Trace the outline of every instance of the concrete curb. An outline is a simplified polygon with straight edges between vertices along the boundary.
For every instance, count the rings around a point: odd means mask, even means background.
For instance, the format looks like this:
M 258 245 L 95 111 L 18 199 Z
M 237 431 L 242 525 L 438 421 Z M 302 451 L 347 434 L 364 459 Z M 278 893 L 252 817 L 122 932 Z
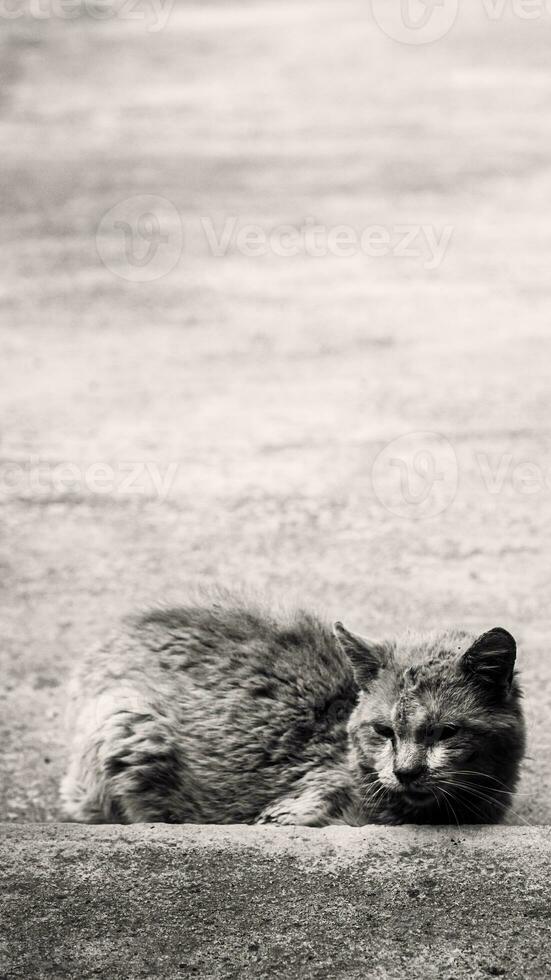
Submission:
M 0 978 L 19 978 L 181 978 L 347 978 L 457 980 L 497 976 L 542 980 L 551 974 L 551 905 L 549 889 L 551 838 L 550 828 L 335 828 L 323 829 L 177 826 L 92 827 L 0 824 L 0 866 L 2 870 Z

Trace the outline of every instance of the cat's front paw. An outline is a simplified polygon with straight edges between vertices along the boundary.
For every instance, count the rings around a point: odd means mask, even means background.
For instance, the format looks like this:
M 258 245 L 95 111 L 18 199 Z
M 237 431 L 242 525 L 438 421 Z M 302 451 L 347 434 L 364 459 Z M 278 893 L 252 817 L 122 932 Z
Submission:
M 283 826 L 293 825 L 297 822 L 294 816 L 288 812 L 274 813 L 262 812 L 254 822 L 260 825 L 278 825 Z
M 327 814 L 319 808 L 315 809 L 300 804 L 300 801 L 293 801 L 289 805 L 287 801 L 271 805 L 261 812 L 254 822 L 263 825 L 269 824 L 283 826 L 301 826 L 320 827 L 328 824 Z

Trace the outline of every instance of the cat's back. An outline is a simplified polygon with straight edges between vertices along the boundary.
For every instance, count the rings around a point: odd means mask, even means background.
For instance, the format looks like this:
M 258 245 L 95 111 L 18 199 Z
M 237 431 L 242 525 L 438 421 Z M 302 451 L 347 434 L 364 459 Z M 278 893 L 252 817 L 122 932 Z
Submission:
M 225 593 L 176 607 L 158 607 L 125 619 L 120 628 L 104 644 L 91 650 L 84 659 L 77 679 L 82 693 L 97 694 L 114 686 L 151 687 L 176 700 L 211 694 L 219 700 L 236 695 L 305 703 L 312 707 L 323 707 L 330 698 L 354 698 L 354 687 L 350 667 L 335 641 L 331 629 L 315 614 L 298 609 L 269 612 L 262 606 Z

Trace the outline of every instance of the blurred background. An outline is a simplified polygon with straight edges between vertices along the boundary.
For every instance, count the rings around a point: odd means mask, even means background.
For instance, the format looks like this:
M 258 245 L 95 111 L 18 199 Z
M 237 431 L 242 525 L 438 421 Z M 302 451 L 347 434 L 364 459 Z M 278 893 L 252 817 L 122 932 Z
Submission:
M 545 5 L 477 0 L 468 4 L 349 0 L 132 0 L 15 0 L 0 11 L 1 264 L 0 311 L 2 346 L 0 481 L 2 493 L 0 699 L 0 818 L 15 821 L 53 820 L 58 816 L 57 785 L 64 763 L 64 683 L 84 647 L 103 638 L 123 613 L 159 600 L 179 601 L 198 583 L 245 584 L 276 600 L 305 603 L 370 634 L 455 624 L 484 629 L 503 624 L 518 636 L 530 726 L 530 755 L 513 822 L 548 822 L 551 815 L 549 605 L 551 535 L 550 360 L 551 28 Z

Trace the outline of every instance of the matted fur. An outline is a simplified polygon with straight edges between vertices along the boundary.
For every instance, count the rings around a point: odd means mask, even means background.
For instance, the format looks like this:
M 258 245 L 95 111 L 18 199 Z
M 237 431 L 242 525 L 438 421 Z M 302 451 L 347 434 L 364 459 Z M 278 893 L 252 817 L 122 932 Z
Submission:
M 128 621 L 116 637 L 86 658 L 71 688 L 71 761 L 61 789 L 66 816 L 83 822 L 270 822 L 319 826 L 330 823 L 496 821 L 503 816 L 516 783 L 524 746 L 524 732 L 518 683 L 500 653 L 493 657 L 497 632 L 513 641 L 505 631 L 493 631 L 481 654 L 472 635 L 456 631 L 373 644 L 337 626 L 337 635 L 319 618 L 301 610 L 280 616 L 222 594 L 208 601 L 179 608 L 154 610 Z M 414 776 L 405 787 L 395 774 Z

